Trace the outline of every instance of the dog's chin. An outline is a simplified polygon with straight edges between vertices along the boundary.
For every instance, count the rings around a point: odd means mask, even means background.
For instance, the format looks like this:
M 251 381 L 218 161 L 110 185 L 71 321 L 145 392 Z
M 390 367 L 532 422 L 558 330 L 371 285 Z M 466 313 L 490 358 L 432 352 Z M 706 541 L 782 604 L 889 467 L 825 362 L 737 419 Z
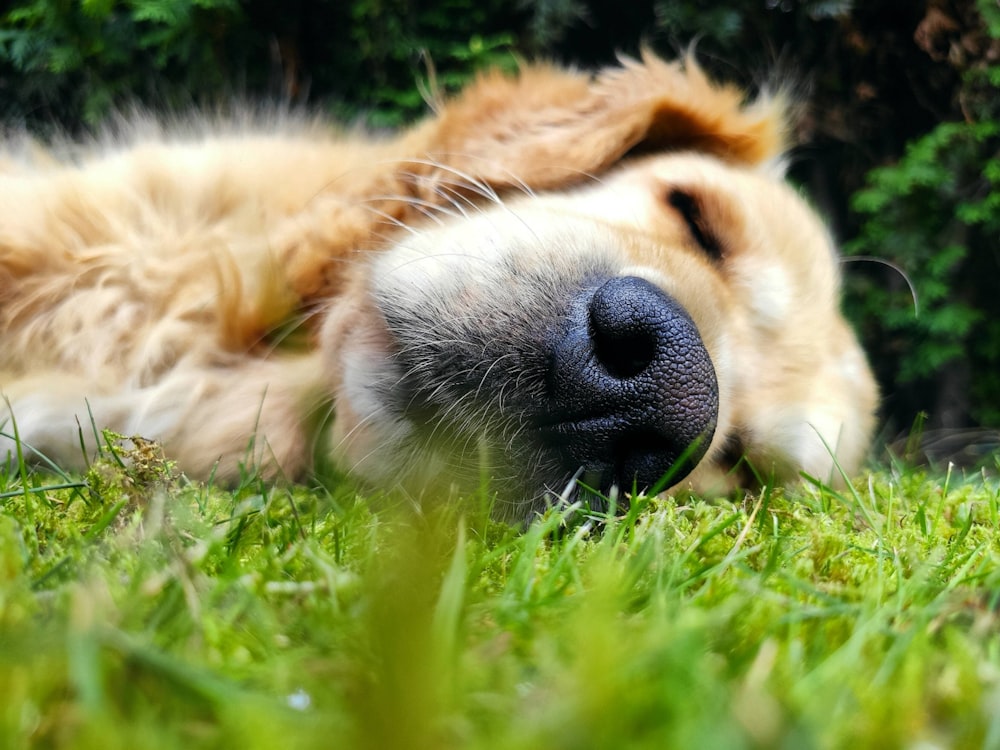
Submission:
M 476 433 L 459 430 L 453 425 L 410 422 L 398 415 L 382 422 L 373 422 L 355 433 L 354 439 L 339 456 L 339 463 L 354 474 L 368 479 L 373 485 L 394 489 L 417 501 L 440 502 L 443 498 L 480 496 L 491 505 L 495 517 L 511 521 L 524 521 L 549 507 L 563 507 L 577 503 L 587 510 L 601 512 L 627 504 L 632 493 L 666 489 L 678 483 L 695 467 L 686 457 L 665 474 L 661 483 L 641 482 L 625 467 L 612 461 L 570 465 L 558 449 L 546 443 L 542 433 L 526 430 L 513 444 L 484 430 Z

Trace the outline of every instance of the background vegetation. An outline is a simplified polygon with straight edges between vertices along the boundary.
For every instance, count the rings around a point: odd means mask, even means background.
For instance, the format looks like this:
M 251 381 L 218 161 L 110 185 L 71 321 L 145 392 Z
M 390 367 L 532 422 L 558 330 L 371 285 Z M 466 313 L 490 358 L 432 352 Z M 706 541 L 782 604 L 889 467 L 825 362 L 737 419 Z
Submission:
M 754 87 L 773 75 L 795 78 L 810 106 L 798 129 L 801 143 L 792 172 L 830 219 L 848 254 L 877 258 L 899 268 L 868 261 L 847 265 L 848 310 L 861 330 L 885 389 L 886 438 L 906 433 L 920 411 L 928 414 L 927 427 L 1000 426 L 1000 190 L 1000 110 L 1000 6 L 996 0 L 725 0 L 706 6 L 690 0 L 291 0 L 15 0 L 0 18 L 0 122 L 44 132 L 54 129 L 84 130 L 96 126 L 114 107 L 138 101 L 155 108 L 170 108 L 239 97 L 263 97 L 325 109 L 338 118 L 363 119 L 375 127 L 400 125 L 425 111 L 418 83 L 452 90 L 483 64 L 515 67 L 517 57 L 544 57 L 594 67 L 647 43 L 668 56 L 695 40 L 704 63 L 720 75 Z

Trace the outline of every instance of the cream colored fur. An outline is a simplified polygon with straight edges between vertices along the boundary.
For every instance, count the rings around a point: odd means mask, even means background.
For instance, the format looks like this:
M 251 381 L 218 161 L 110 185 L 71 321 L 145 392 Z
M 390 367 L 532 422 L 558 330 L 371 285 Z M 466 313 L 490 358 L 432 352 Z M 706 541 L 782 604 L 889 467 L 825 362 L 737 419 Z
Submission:
M 383 485 L 425 486 L 449 482 L 477 462 L 503 483 L 522 470 L 495 458 L 505 448 L 487 425 L 458 453 L 415 438 L 420 429 L 382 401 L 394 377 L 394 338 L 383 309 L 431 311 L 431 320 L 481 318 L 486 339 L 492 313 L 531 305 L 523 286 L 510 282 L 510 267 L 554 281 L 591 262 L 653 281 L 681 302 L 697 324 L 716 370 L 720 388 L 720 417 L 710 451 L 686 482 L 701 490 L 731 486 L 734 449 L 744 451 L 760 472 L 786 478 L 803 471 L 829 480 L 836 460 L 848 472 L 857 471 L 868 444 L 877 394 L 865 359 L 839 311 L 839 276 L 835 248 L 818 218 L 776 172 L 784 143 L 785 114 L 779 99 L 745 104 L 741 91 L 709 82 L 693 62 L 668 63 L 649 57 L 591 76 L 544 66 L 527 67 L 516 79 L 489 73 L 412 130 L 384 139 L 309 124 L 278 122 L 154 131 L 63 153 L 12 147 L 0 156 L 0 389 L 10 408 L 0 403 L 0 455 L 13 451 L 13 417 L 26 448 L 70 467 L 81 463 L 80 434 L 94 451 L 92 425 L 157 440 L 190 476 L 234 479 L 244 462 L 294 479 L 308 474 L 320 449 L 346 470 Z M 673 188 L 693 196 L 724 257 L 715 263 L 696 247 L 685 219 L 663 197 Z M 303 332 L 293 346 L 282 338 L 297 323 Z M 536 502 L 543 487 L 525 490 L 525 503 Z M 474 278 L 478 292 L 454 281 Z

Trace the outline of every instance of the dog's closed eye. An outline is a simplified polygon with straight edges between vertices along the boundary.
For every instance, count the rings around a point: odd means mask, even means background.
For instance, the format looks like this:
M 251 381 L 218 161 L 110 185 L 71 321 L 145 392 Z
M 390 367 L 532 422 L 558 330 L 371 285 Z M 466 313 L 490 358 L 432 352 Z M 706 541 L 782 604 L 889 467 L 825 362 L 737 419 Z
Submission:
M 667 191 L 667 203 L 677 211 L 685 222 L 692 237 L 699 246 L 713 262 L 720 262 L 723 257 L 722 247 L 718 239 L 712 231 L 710 223 L 706 220 L 700 201 L 697 196 L 680 188 L 672 187 Z

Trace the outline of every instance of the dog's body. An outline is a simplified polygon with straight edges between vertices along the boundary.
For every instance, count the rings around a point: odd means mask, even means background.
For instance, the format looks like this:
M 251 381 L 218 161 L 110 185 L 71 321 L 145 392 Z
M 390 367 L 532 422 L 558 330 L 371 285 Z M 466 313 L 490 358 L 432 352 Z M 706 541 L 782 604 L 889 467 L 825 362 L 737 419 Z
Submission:
M 590 77 L 546 67 L 527 68 L 516 80 L 488 74 L 418 127 L 389 140 L 337 134 L 312 126 L 146 137 L 65 159 L 29 152 L 0 154 L 0 376 L 1 453 L 13 452 L 14 422 L 26 449 L 70 465 L 81 461 L 80 436 L 93 450 L 93 424 L 153 439 L 191 476 L 233 478 L 245 461 L 293 478 L 309 471 L 318 451 L 373 483 L 416 486 L 489 477 L 515 501 L 531 506 L 578 475 L 603 487 L 636 481 L 647 487 L 675 464 L 687 461 L 688 483 L 703 490 L 733 485 L 732 467 L 743 452 L 759 472 L 784 478 L 803 471 L 828 480 L 835 464 L 855 471 L 868 445 L 876 394 L 864 357 L 839 312 L 839 276 L 833 243 L 819 221 L 778 175 L 785 113 L 775 100 L 744 107 L 739 91 L 710 84 L 696 68 L 650 59 Z M 303 346 L 282 340 L 296 321 L 309 333 Z

